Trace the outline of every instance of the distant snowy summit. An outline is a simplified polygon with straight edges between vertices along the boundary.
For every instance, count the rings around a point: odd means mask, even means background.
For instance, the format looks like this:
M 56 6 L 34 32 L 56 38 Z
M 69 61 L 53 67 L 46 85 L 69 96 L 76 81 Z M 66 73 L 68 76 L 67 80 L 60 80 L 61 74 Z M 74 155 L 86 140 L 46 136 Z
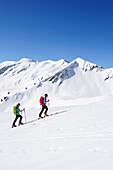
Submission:
M 111 94 L 113 93 L 113 86 L 112 88 L 113 80 L 113 69 L 103 69 L 103 67 L 97 65 L 84 60 L 80 58 L 75 59 L 71 62 L 69 62 L 63 59 L 58 61 L 53 61 L 49 60 L 40 62 L 31 60 L 31 59 L 24 58 L 19 61 L 16 62 L 12 61 L 8 61 L 1 63 L 0 64 L 0 85 L 1 99 L 3 100 L 4 97 L 11 96 L 15 95 L 15 100 L 19 98 L 21 95 L 20 99 L 25 97 L 26 96 L 30 96 L 32 99 L 32 95 L 39 95 L 46 92 L 51 94 L 52 95 L 75 98 L 96 96 L 100 95 Z
M 101 71 L 99 72 L 103 71 L 105 72 L 105 76 L 104 80 L 107 80 L 113 78 L 113 69 L 103 69 L 103 67 L 97 65 L 79 58 L 76 59 L 71 62 L 65 61 L 67 60 L 62 59 L 58 61 L 53 61 L 49 60 L 40 62 L 39 61 L 35 61 L 27 58 L 24 58 L 17 62 L 12 61 L 8 61 L 1 63 L 0 64 L 0 76 L 16 76 L 21 73 L 28 73 L 30 70 L 30 76 L 35 78 L 38 77 L 34 74 L 37 73 L 39 79 L 41 80 L 45 78 L 45 82 L 48 78 L 49 81 L 56 82 L 60 77 L 63 81 L 63 79 L 72 77 L 75 73 L 74 69 L 78 68 L 85 72 L 90 71 L 97 71 L 95 72 Z
M 40 62 L 39 61 L 35 61 L 27 58 L 25 58 L 21 59 L 21 60 L 17 62 L 11 61 L 6 61 L 2 63 L 0 63 L 0 75 L 5 76 L 9 74 L 10 73 L 12 73 L 12 75 L 15 75 L 13 74 L 15 72 L 17 74 L 21 72 L 23 69 L 23 71 L 27 69 L 31 66 L 36 65 L 38 68 L 38 66 L 42 69 L 43 69 L 42 67 L 46 68 L 47 64 L 49 68 L 50 67 L 56 66 L 54 71 L 58 71 L 57 70 L 56 68 L 60 69 L 60 68 L 62 69 L 67 67 L 71 69 L 71 68 L 78 67 L 78 66 L 84 71 L 90 71 L 96 68 L 100 70 L 101 69 L 103 68 L 99 66 L 98 66 L 95 64 L 93 64 L 84 60 L 80 58 L 78 58 L 71 62 L 65 61 L 67 60 L 62 59 L 58 61 L 53 61 L 49 60 Z M 53 72 L 53 69 L 52 70 Z

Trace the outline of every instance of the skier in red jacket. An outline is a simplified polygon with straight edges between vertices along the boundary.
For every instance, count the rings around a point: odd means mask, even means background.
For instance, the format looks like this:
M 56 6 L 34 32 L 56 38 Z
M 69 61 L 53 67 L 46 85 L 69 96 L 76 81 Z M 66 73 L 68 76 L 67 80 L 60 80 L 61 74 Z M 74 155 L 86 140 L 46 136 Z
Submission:
M 47 101 L 48 94 L 45 94 L 45 97 L 42 97 L 41 95 L 40 101 L 40 105 L 42 105 L 42 109 L 39 115 L 39 118 L 38 119 L 44 118 L 41 116 L 44 110 L 45 110 L 44 115 L 44 117 L 49 116 L 47 115 L 48 107 L 46 105 L 47 102 L 49 102 L 49 98 Z

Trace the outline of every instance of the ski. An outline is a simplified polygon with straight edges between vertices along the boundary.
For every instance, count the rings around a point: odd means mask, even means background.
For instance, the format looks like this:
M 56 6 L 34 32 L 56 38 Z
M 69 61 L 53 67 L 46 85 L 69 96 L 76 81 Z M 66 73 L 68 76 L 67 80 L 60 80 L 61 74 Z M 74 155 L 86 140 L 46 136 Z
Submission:
M 26 124 L 27 123 L 22 123 L 24 124 L 13 126 L 12 124 L 12 128 L 18 127 Z
M 45 118 L 58 114 L 58 112 L 51 114 L 41 118 L 38 118 L 38 120 L 40 120 L 44 118 Z
M 57 113 L 53 113 L 47 116 L 43 117 L 39 119 L 40 118 L 33 120 L 32 120 L 22 124 L 22 125 L 12 126 L 12 128 L 19 127 L 23 125 L 24 125 L 34 122 L 38 120 L 40 120 L 54 115 L 58 114 L 60 112 L 55 112 Z

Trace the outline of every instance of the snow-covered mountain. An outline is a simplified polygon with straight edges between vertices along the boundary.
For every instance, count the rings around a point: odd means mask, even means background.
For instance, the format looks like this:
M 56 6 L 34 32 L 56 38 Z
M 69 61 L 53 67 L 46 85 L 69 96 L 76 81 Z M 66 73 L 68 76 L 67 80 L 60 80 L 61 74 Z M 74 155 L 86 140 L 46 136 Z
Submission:
M 100 95 L 113 94 L 113 69 L 105 69 L 92 63 L 85 61 L 80 58 L 75 59 L 74 61 L 70 62 L 64 60 L 54 61 L 49 61 L 51 60 L 40 62 L 24 58 L 17 62 L 11 61 L 7 61 L 0 64 L 0 98 L 0 103 L 3 103 L 6 99 L 10 100 L 13 104 L 15 102 L 28 100 L 28 102 L 36 104 L 39 99 L 40 95 L 47 93 L 52 97 L 59 99 L 58 106 L 62 99 L 68 98 L 73 100 L 79 98 L 99 96 Z M 52 101 L 53 104 L 56 104 L 55 101 Z
M 105 69 L 92 63 L 83 60 L 78 58 L 70 63 L 64 60 L 54 61 L 46 61 L 40 62 L 27 59 L 23 59 L 17 62 L 10 61 L 4 62 L 0 64 L 0 170 L 68 170 L 113 170 L 113 85 L 113 69 Z M 41 120 L 37 120 L 40 110 L 39 100 L 40 96 L 46 93 L 49 93 L 50 104 L 48 112 L 48 115 L 58 112 L 58 114 L 45 118 Z M 26 122 L 25 116 L 27 119 L 27 124 L 15 128 L 11 128 L 13 122 L 15 117 L 13 113 L 13 106 L 19 102 L 21 103 L 20 109 L 25 107 L 26 113 L 22 113 L 23 119 L 22 118 L 23 123 Z M 18 120 L 15 124 L 18 125 Z

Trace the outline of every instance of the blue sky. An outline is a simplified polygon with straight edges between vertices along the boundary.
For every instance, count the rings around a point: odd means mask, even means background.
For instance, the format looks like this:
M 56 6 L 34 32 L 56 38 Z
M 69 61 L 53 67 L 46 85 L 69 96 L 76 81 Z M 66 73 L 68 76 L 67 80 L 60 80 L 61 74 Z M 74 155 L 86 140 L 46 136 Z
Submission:
M 32 59 L 41 61 L 51 59 L 49 60 L 54 60 L 65 59 L 71 61 L 78 57 L 80 57 L 91 62 L 101 65 L 105 68 L 113 67 L 113 0 L 0 0 L 0 62 L 4 61 L 9 60 L 17 61 L 24 57 L 30 58 Z

